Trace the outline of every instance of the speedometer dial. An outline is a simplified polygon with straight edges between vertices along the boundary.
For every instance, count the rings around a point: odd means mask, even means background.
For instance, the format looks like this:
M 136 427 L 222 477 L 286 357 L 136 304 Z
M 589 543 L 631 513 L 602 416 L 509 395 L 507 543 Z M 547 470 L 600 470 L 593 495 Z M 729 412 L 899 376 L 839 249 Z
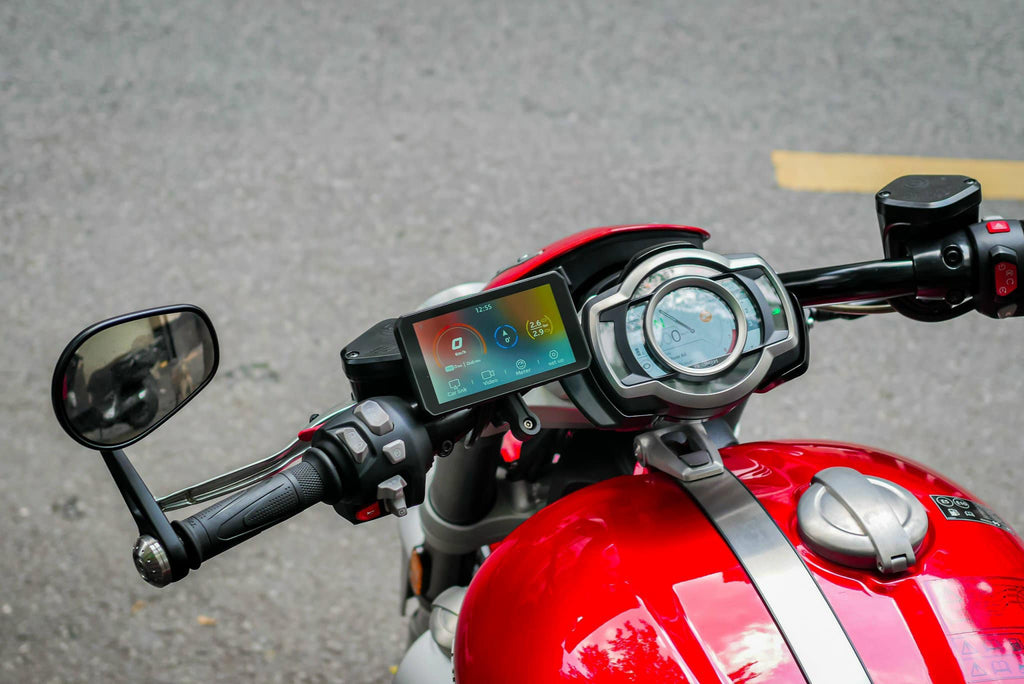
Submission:
M 656 355 L 671 367 L 688 375 L 707 376 L 729 367 L 739 356 L 745 344 L 747 328 L 745 316 L 734 296 L 720 285 L 701 278 L 684 278 L 672 282 L 655 293 L 646 316 L 646 333 Z

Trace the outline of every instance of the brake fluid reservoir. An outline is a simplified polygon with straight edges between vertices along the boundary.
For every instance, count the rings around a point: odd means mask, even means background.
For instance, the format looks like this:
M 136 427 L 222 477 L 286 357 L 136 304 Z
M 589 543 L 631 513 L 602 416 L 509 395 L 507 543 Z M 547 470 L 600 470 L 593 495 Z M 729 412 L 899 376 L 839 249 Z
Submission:
M 864 475 L 849 467 L 831 467 L 818 472 L 813 478 L 811 487 L 801 496 L 797 511 L 800 536 L 815 552 L 834 562 L 854 568 L 874 568 L 885 574 L 902 572 L 916 563 L 916 555 L 928 529 L 928 517 L 922 504 L 906 489 L 886 479 Z

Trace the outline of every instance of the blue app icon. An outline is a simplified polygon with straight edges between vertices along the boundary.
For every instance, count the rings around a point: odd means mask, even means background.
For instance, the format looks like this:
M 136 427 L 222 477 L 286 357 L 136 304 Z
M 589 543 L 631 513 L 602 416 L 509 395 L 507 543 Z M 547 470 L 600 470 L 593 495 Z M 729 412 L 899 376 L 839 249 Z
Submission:
M 498 346 L 504 349 L 509 349 L 515 347 L 518 342 L 518 333 L 514 327 L 508 324 L 500 325 L 495 331 L 494 337 Z

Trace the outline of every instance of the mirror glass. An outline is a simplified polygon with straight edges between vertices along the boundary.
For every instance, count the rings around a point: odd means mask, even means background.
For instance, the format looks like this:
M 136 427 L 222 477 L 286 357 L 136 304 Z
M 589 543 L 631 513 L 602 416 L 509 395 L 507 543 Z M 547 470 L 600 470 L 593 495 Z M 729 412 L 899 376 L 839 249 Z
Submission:
M 74 438 L 95 448 L 118 448 L 138 439 L 159 425 L 208 382 L 216 369 L 217 349 L 215 337 L 207 318 L 193 307 L 162 309 L 155 313 L 112 320 L 80 335 L 64 353 L 56 371 L 54 386 L 54 405 L 61 423 Z

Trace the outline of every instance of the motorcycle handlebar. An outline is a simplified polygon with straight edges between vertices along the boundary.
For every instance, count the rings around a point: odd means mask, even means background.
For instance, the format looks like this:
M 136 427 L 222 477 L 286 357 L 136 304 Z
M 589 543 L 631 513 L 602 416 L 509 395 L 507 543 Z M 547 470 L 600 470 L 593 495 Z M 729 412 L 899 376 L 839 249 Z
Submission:
M 337 473 L 325 458 L 307 457 L 302 462 L 196 514 L 172 524 L 185 545 L 191 567 L 196 570 L 201 563 L 275 525 L 288 519 L 316 503 L 332 500 L 341 491 Z
M 144 532 L 137 543 L 135 561 L 144 578 L 159 586 L 187 575 L 184 563 L 195 570 L 205 561 L 321 501 L 333 504 L 340 515 L 357 524 L 387 513 L 403 516 L 408 507 L 423 502 L 426 476 L 434 453 L 447 454 L 454 439 L 465 433 L 476 419 L 471 411 L 458 412 L 423 425 L 414 407 L 398 397 L 380 396 L 334 415 L 317 429 L 302 463 L 173 525 L 174 532 L 180 539 L 177 560 L 171 563 L 159 540 Z M 973 309 L 992 317 L 1024 316 L 1024 288 L 1018 288 L 1018 267 L 1024 267 L 1024 227 L 1020 221 L 999 219 L 931 233 L 907 234 L 899 248 L 902 257 L 779 274 L 784 286 L 804 306 L 887 298 L 900 313 L 922 320 L 944 320 Z
M 869 299 L 886 299 L 898 296 L 915 294 L 917 284 L 914 264 L 912 260 L 890 261 L 886 260 L 866 262 L 783 273 L 779 276 L 788 291 L 796 297 L 803 306 L 811 306 Z
M 778 274 L 787 290 L 805 307 L 864 300 L 887 299 L 898 312 L 917 320 L 932 321 L 949 319 L 973 309 L 988 316 L 1002 318 L 1024 315 L 1024 288 L 1019 287 L 1019 270 L 1024 267 L 1024 227 L 1019 220 L 990 219 L 958 228 L 938 230 L 933 234 L 926 232 L 906 238 L 899 247 L 903 257 Z

